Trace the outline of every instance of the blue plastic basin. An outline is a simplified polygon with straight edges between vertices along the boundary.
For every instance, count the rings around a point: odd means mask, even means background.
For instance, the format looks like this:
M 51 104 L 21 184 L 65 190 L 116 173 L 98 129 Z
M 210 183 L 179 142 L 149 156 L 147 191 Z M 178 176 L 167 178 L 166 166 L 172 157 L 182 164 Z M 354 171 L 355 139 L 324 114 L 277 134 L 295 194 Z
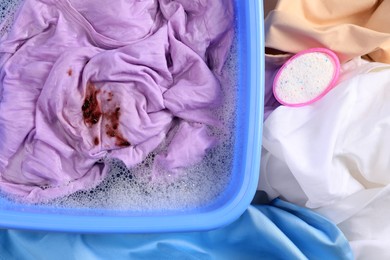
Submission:
M 223 196 L 209 206 L 185 212 L 165 214 L 135 213 L 130 211 L 69 209 L 61 209 L 44 206 L 24 205 L 0 199 L 0 227 L 7 228 L 75 232 L 83 233 L 90 232 L 100 233 L 104 232 L 108 233 L 129 232 L 138 233 L 157 232 L 194 231 L 214 229 L 229 224 L 238 218 L 247 208 L 253 198 L 256 191 L 259 175 L 263 113 L 264 79 L 263 5 L 261 0 L 235 0 L 235 6 L 236 10 L 238 58 L 238 79 L 239 87 L 235 136 L 234 157 L 231 182 Z

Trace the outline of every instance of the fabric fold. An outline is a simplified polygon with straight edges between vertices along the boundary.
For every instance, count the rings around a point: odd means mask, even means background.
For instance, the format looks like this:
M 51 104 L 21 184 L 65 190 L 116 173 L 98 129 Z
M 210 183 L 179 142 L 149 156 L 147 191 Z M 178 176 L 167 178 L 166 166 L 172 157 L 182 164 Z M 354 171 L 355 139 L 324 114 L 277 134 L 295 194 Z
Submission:
M 265 20 L 265 46 L 271 48 L 290 53 L 296 53 L 303 50 L 315 47 L 326 47 L 334 51 L 338 56 L 341 62 L 344 63 L 354 58 L 367 55 L 370 60 L 386 63 L 390 63 L 390 44 L 389 35 L 390 31 L 386 25 L 389 18 L 387 14 L 390 4 L 388 1 L 375 1 L 377 0 L 364 1 L 357 3 L 354 0 L 344 1 L 342 5 L 336 1 L 302 0 L 294 1 L 280 0 L 275 9 L 271 11 Z

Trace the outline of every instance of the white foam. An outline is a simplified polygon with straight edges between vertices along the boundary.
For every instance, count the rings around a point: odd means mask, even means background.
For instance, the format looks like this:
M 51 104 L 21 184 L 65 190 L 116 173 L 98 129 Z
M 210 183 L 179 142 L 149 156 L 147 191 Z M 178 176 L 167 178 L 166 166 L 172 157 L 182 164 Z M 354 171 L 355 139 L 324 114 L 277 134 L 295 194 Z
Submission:
M 6 34 L 7 33 L 8 33 L 13 23 L 15 14 L 18 9 L 18 8 L 22 2 L 22 0 L 4 0 L 0 1 L 0 38 Z

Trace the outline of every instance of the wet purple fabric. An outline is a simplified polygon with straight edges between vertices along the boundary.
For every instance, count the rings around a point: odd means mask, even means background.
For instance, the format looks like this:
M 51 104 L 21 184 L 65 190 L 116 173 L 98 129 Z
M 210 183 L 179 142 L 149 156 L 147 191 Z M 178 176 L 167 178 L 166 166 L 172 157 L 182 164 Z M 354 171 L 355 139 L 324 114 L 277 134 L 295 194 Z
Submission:
M 0 44 L 1 59 L 0 146 L 0 187 L 4 191 L 31 202 L 44 201 L 97 185 L 107 174 L 107 162 L 113 158 L 122 159 L 129 168 L 144 160 L 148 154 L 164 143 L 168 147 L 156 156 L 155 167 L 173 171 L 199 162 L 207 150 L 215 144 L 216 140 L 209 132 L 208 127 L 221 125 L 213 115 L 221 102 L 221 88 L 216 76 L 220 73 L 232 41 L 234 16 L 231 2 L 222 0 L 154 0 L 136 1 L 120 0 L 114 3 L 103 0 L 85 1 L 69 0 L 26 0 L 18 14 L 12 30 Z

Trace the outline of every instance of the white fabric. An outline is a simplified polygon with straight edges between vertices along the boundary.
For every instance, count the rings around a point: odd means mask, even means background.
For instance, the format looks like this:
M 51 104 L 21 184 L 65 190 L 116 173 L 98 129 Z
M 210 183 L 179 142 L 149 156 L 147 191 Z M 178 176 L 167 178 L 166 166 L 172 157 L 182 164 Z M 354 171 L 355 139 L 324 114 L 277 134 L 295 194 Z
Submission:
M 357 259 L 390 259 L 390 106 L 390 66 L 386 64 L 372 63 L 359 59 L 355 59 L 343 65 L 339 84 L 322 99 L 312 105 L 298 108 L 281 106 L 271 113 L 264 124 L 263 145 L 260 179 L 258 189 L 266 191 L 271 198 L 280 197 L 288 201 L 311 208 L 335 222 L 345 234 L 351 244 Z
M 263 139 L 264 152 L 262 156 L 261 177 L 258 188 L 265 191 L 273 197 L 281 196 L 295 203 L 312 208 L 324 206 L 335 202 L 365 188 L 371 188 L 383 186 L 390 182 L 390 161 L 388 156 L 390 152 L 390 118 L 390 70 L 380 70 L 385 65 L 378 63 L 369 63 L 359 60 L 355 60 L 345 68 L 340 83 L 322 99 L 312 105 L 299 108 L 280 106 L 268 117 L 264 124 Z M 287 187 L 281 187 L 286 183 L 289 178 Z M 373 70 L 378 72 L 365 73 Z M 297 195 L 297 191 L 303 194 Z M 293 200 L 289 199 L 292 195 Z
M 336 222 L 349 241 L 356 259 L 390 259 L 390 218 L 390 185 L 385 186 L 387 187 L 374 189 L 365 189 L 354 194 L 349 197 L 329 206 L 320 208 L 315 211 Z

